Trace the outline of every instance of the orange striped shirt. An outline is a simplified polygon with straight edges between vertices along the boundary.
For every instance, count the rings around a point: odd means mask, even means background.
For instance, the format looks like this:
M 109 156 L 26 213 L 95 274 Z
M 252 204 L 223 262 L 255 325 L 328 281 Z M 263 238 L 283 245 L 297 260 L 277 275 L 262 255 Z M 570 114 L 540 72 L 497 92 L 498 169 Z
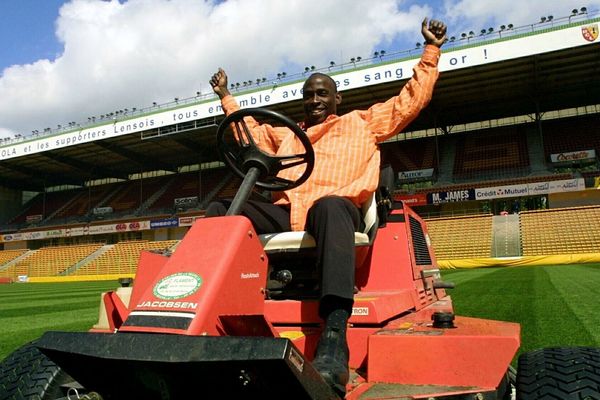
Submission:
M 365 110 L 355 110 L 341 116 L 329 115 L 323 123 L 310 127 L 306 132 L 315 152 L 315 164 L 312 174 L 305 183 L 293 189 L 274 193 L 275 204 L 290 205 L 290 222 L 293 230 L 304 230 L 307 213 L 311 206 L 319 199 L 325 196 L 334 195 L 348 198 L 359 207 L 377 189 L 380 166 L 380 155 L 378 144 L 397 134 L 411 122 L 430 101 L 439 73 L 437 67 L 441 50 L 435 46 L 427 45 L 419 62 L 414 68 L 413 77 L 404 85 L 399 94 L 383 103 L 378 103 Z M 260 124 L 251 118 L 244 118 L 255 140 L 259 146 L 267 152 L 285 155 L 304 153 L 301 143 L 289 129 Z M 297 179 L 304 170 L 304 165 L 282 170 L 278 176 L 292 180 Z M 240 108 L 233 96 L 227 96 L 222 99 L 222 106 L 227 116 Z

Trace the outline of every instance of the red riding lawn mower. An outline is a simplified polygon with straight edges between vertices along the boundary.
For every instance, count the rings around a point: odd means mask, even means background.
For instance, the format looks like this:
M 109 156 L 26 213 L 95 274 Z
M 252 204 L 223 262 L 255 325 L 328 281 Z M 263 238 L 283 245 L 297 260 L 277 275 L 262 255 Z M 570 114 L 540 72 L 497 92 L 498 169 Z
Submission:
M 307 136 L 290 119 L 265 109 L 245 109 L 228 116 L 219 127 L 217 135 L 218 149 L 228 165 L 244 179 L 226 217 L 198 219 L 172 254 L 145 252 L 141 255 L 133 287 L 124 286 L 102 295 L 99 322 L 88 332 L 46 332 L 41 338 L 15 351 L 3 361 L 0 371 L 0 398 L 73 399 L 338 399 L 311 364 L 322 322 L 318 316 L 319 276 L 313 262 L 314 239 L 304 231 L 257 236 L 248 218 L 236 215 L 255 187 L 280 191 L 303 183 L 311 173 L 315 155 Z M 394 202 L 384 195 L 367 203 L 363 211 L 367 230 L 356 233 L 356 287 L 355 302 L 348 329 L 351 375 L 345 399 L 510 399 L 516 390 L 519 399 L 597 399 L 599 392 L 584 388 L 585 373 L 594 368 L 597 377 L 600 363 L 588 363 L 591 356 L 599 358 L 594 349 L 550 349 L 521 356 L 518 382 L 510 364 L 520 345 L 519 324 L 455 316 L 451 300 L 445 290 L 452 285 L 442 281 L 424 221 L 407 206 Z M 304 145 L 305 153 L 282 157 L 265 154 L 256 147 L 243 118 L 251 116 L 289 127 Z M 280 170 L 305 163 L 304 174 L 295 182 L 276 177 Z

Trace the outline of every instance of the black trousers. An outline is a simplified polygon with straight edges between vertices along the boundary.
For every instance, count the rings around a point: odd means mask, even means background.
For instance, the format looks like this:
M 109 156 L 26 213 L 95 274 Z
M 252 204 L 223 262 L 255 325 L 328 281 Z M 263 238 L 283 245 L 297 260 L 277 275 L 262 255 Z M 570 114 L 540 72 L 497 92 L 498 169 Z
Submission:
M 354 232 L 361 228 L 362 218 L 360 210 L 348 199 L 336 196 L 328 196 L 320 199 L 311 207 L 308 213 L 305 229 L 315 238 L 316 243 L 317 263 L 322 272 L 321 293 L 321 300 L 331 297 L 338 299 L 351 308 L 354 294 L 355 264 Z M 283 232 L 291 230 L 289 211 L 284 207 L 265 202 L 254 201 L 250 200 L 243 207 L 242 214 L 251 220 L 258 234 Z M 227 207 L 231 204 L 231 200 L 221 200 L 209 204 L 206 213 L 207 217 L 221 216 L 225 215 Z

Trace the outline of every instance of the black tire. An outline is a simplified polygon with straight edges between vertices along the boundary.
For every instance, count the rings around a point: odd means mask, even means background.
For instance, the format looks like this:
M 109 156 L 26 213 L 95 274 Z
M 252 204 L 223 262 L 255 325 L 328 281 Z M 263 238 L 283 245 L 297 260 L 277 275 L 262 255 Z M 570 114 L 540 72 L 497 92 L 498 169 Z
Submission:
M 518 365 L 516 388 L 516 400 L 600 400 L 600 349 L 583 347 L 575 348 L 548 348 L 522 354 L 519 358 Z
M 31 342 L 18 349 L 5 358 L 0 365 L 0 400 L 20 400 L 24 399 L 41 400 L 49 400 L 64 397 L 64 393 L 61 389 L 61 385 L 72 380 L 62 369 L 43 354 L 38 349 L 34 344 L 36 342 Z

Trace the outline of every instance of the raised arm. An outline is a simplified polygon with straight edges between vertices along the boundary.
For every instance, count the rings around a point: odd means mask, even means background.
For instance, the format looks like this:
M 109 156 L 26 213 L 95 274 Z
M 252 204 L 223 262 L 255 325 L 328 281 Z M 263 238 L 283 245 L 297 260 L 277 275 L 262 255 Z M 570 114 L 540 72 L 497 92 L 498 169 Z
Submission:
M 217 72 L 211 77 L 210 82 L 214 92 L 216 93 L 221 100 L 225 97 L 230 95 L 227 85 L 228 85 L 228 80 L 227 76 L 225 72 L 222 68 L 219 68 Z
M 399 94 L 382 103 L 375 104 L 367 110 L 362 112 L 362 117 L 369 123 L 371 131 L 375 134 L 377 142 L 381 142 L 398 133 L 417 117 L 422 109 L 426 107 L 431 99 L 433 91 L 439 72 L 437 68 L 440 54 L 440 48 L 446 40 L 446 26 L 443 22 L 435 20 L 428 21 L 427 17 L 422 21 L 421 31 L 426 43 L 422 56 L 418 63 L 414 68 L 412 77 L 402 88 Z
M 269 153 L 275 154 L 283 138 L 287 135 L 289 131 L 285 131 L 280 128 L 275 128 L 267 124 L 259 124 L 253 117 L 245 117 L 244 120 L 250 130 L 255 141 L 260 148 Z M 240 109 L 238 104 L 228 89 L 228 78 L 226 72 L 220 67 L 217 72 L 210 77 L 210 84 L 215 94 L 220 98 L 224 112 L 228 115 Z
M 441 21 L 435 20 L 431 20 L 428 25 L 428 18 L 423 18 L 421 32 L 425 40 L 426 44 L 430 44 L 435 46 L 439 48 L 444 44 L 447 38 L 446 35 L 447 28 L 445 24 Z

